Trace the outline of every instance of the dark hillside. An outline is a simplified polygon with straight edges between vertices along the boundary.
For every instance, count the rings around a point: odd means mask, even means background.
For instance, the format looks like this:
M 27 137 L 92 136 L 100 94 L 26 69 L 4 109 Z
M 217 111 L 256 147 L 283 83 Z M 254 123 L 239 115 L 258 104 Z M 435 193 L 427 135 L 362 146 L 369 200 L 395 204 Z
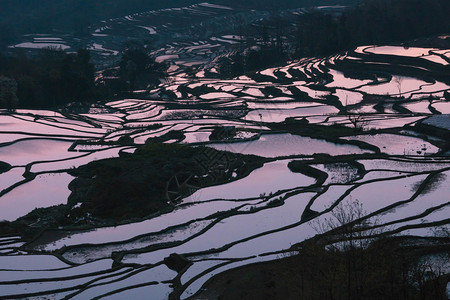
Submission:
M 97 21 L 149 10 L 171 7 L 178 7 L 206 1 L 190 0 L 172 0 L 160 1 L 148 0 L 144 1 L 138 0 L 100 0 L 96 1 L 84 0 L 43 0 L 39 1 L 29 0 L 0 0 L 0 23 L 12 25 L 14 30 L 19 33 L 46 31 L 54 29 L 68 31 L 78 31 L 84 25 Z M 264 9 L 267 8 L 278 8 L 312 6 L 321 5 L 349 5 L 360 1 L 358 0 L 283 0 L 279 1 L 263 0 L 259 1 L 253 0 L 244 2 L 233 0 L 230 1 L 218 0 L 207 1 L 208 2 L 232 6 L 238 6 Z
M 198 2 L 194 0 L 140 1 L 142 0 L 101 0 L 97 1 L 83 0 L 43 0 L 39 1 L 29 0 L 0 0 L 0 47 L 2 40 L 9 39 L 14 35 L 28 33 L 45 33 L 53 30 L 80 33 L 87 32 L 88 25 L 94 22 L 102 20 L 148 10 L 180 6 Z

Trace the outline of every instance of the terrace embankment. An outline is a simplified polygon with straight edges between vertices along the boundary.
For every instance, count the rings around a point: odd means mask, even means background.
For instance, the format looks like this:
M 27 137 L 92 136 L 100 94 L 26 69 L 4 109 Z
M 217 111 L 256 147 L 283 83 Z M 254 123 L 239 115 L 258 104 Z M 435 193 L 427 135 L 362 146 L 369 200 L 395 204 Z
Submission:
M 77 177 L 68 185 L 71 192 L 67 204 L 47 208 L 37 209 L 14 222 L 3 224 L 0 229 L 3 233 L 19 233 L 27 227 L 30 235 L 41 229 L 55 228 L 62 226 L 69 228 L 87 228 L 131 222 L 150 217 L 163 211 L 170 211 L 183 198 L 193 193 L 199 188 L 221 184 L 244 177 L 257 168 L 263 165 L 264 159 L 256 156 L 235 154 L 204 147 L 193 147 L 175 144 L 152 143 L 137 149 L 133 154 L 125 154 L 120 157 L 94 161 L 69 171 L 72 176 Z M 33 228 L 28 226 L 34 224 Z

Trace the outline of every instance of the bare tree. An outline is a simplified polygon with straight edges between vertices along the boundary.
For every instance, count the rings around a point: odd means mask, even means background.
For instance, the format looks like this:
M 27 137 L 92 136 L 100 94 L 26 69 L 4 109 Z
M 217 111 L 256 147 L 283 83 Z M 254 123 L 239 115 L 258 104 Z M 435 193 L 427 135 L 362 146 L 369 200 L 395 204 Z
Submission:
M 399 96 L 402 97 L 402 87 L 403 77 L 397 76 L 393 78 L 393 81 L 396 83 L 398 91 L 399 91 Z
M 445 269 L 448 268 L 449 254 L 445 252 L 423 257 L 409 269 L 409 281 L 418 289 L 421 299 L 429 299 L 429 295 L 436 299 L 440 299 L 444 300 L 441 290 L 443 290 L 447 280 L 442 277 L 446 274 Z
M 319 220 L 318 218 L 310 222 L 311 226 L 321 235 L 326 236 L 326 240 L 328 241 L 328 247 L 331 247 L 339 251 L 347 251 L 356 248 L 366 248 L 370 243 L 374 236 L 379 234 L 380 230 L 375 228 L 379 223 L 379 218 L 373 218 L 369 219 L 363 218 L 368 214 L 363 208 L 362 203 L 357 199 L 351 199 L 341 202 L 331 211 L 331 217 Z
M 348 114 L 348 119 L 352 125 L 353 125 L 355 130 L 363 130 L 365 129 L 367 125 L 367 121 L 365 120 L 363 115 L 359 114 L 350 114 L 349 116 Z
M 342 268 L 336 269 L 337 273 L 332 276 L 334 278 L 346 278 L 343 282 L 345 284 L 349 299 L 362 299 L 371 281 L 372 272 L 368 272 L 372 263 L 369 258 L 369 254 L 365 251 L 374 240 L 374 236 L 378 235 L 382 231 L 376 227 L 380 221 L 376 218 L 368 219 L 364 217 L 368 214 L 363 208 L 362 203 L 357 199 L 351 199 L 341 202 L 330 212 L 331 216 L 327 218 L 313 220 L 310 224 L 320 235 L 319 240 L 331 252 L 343 257 L 343 263 Z

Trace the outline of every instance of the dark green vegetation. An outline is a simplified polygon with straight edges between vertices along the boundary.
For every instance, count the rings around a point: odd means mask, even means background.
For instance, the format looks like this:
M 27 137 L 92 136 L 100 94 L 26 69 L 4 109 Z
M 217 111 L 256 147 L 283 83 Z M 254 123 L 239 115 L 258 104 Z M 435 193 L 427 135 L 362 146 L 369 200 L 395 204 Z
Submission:
M 449 225 L 447 190 L 450 174 L 446 126 L 437 136 L 432 115 L 448 113 L 449 72 L 447 67 L 450 38 L 444 33 L 426 38 L 401 44 L 435 49 L 387 48 L 393 55 L 375 54 L 377 47 L 365 47 L 324 57 L 315 56 L 351 47 L 353 42 L 370 43 L 389 37 L 375 30 L 376 38 L 356 33 L 379 25 L 385 17 L 369 18 L 368 5 L 386 3 L 381 14 L 392 15 L 391 26 L 397 22 L 395 13 L 383 11 L 391 5 L 403 5 L 407 2 L 362 1 L 360 15 L 340 7 L 309 9 L 298 6 L 321 1 L 264 1 L 243 3 L 237 9 L 235 1 L 220 2 L 236 9 L 219 8 L 203 4 L 177 9 L 130 15 L 98 23 L 74 33 L 52 31 L 22 36 L 24 42 L 60 41 L 71 48 L 89 47 L 93 59 L 82 62 L 79 54 L 48 51 L 50 71 L 40 62 L 40 50 L 26 50 L 28 63 L 38 65 L 47 78 L 36 80 L 46 93 L 41 100 L 24 98 L 20 78 L 28 72 L 12 73 L 15 63 L 0 71 L 1 95 L 6 107 L 63 105 L 51 110 L 1 110 L 0 129 L 7 140 L 0 143 L 0 180 L 0 239 L 1 281 L 0 298 L 64 298 L 97 299 L 111 296 L 126 299 L 139 293 L 150 299 L 180 299 L 196 293 L 207 278 L 239 265 L 278 259 L 272 263 L 245 267 L 219 277 L 206 299 L 442 299 L 448 278 Z M 89 70 L 88 90 L 71 75 L 65 81 L 58 77 L 67 59 L 70 73 L 83 65 Z M 232 53 L 238 54 L 223 61 L 219 71 L 248 75 L 234 80 L 218 80 L 216 58 L 227 57 Z M 267 159 L 218 151 L 204 146 L 213 142 L 213 147 L 271 156 Z M 263 11 L 259 3 L 280 5 L 281 10 Z M 430 20 L 407 8 L 404 15 Z M 167 71 L 148 55 L 173 66 Z M 114 95 L 94 104 L 68 101 L 102 100 L 105 95 Z M 111 0 L 77 3 L 96 6 Z M 432 124 L 418 133 L 417 123 Z M 273 65 L 273 69 L 257 72 L 264 64 Z M 305 56 L 312 57 L 287 63 L 282 61 Z M 342 15 L 356 22 L 349 28 Z M 98 70 L 95 87 L 92 62 Z M 432 26 L 421 24 L 426 35 Z M 439 1 L 427 1 L 431 8 Z M 195 147 L 176 145 L 183 142 Z M 295 9 L 286 11 L 287 3 Z M 10 59 L 20 62 L 20 55 Z
M 149 83 L 155 84 L 158 83 L 158 79 L 164 77 L 167 66 L 162 63 L 156 63 L 154 59 L 147 54 L 147 49 L 142 45 L 138 43 L 130 43 L 123 52 L 119 66 L 119 80 L 114 81 L 107 84 L 106 88 L 113 89 L 114 93 L 118 91 L 117 86 L 123 86 L 121 91 L 132 91 L 141 88 L 146 88 Z
M 75 54 L 67 54 L 62 51 L 52 50 L 42 50 L 36 57 L 30 58 L 24 55 L 8 56 L 0 56 L 0 83 L 0 108 L 31 107 L 49 107 L 64 104 L 70 102 L 82 102 L 97 99 L 99 95 L 94 84 L 94 66 L 90 62 L 90 53 L 86 50 L 80 50 Z
M 72 192 L 68 200 L 69 204 L 37 209 L 13 222 L 0 222 L 0 234 L 20 234 L 26 237 L 31 237 L 41 230 L 46 229 L 54 229 L 61 226 L 82 229 L 130 222 L 146 218 L 158 213 L 170 211 L 179 200 L 192 194 L 199 188 L 221 184 L 247 176 L 253 170 L 263 165 L 264 159 L 256 156 L 235 154 L 204 147 L 193 147 L 174 144 L 150 143 L 139 148 L 132 154 L 125 153 L 121 157 L 94 161 L 90 163 L 68 171 L 72 175 L 76 177 L 70 184 L 69 188 Z M 74 207 L 78 203 L 82 204 Z
M 137 149 L 134 154 L 116 158 L 95 161 L 69 172 L 77 178 L 68 187 L 73 191 L 68 201 L 71 206 L 79 202 L 82 203 L 81 207 L 73 211 L 75 215 L 79 209 L 83 215 L 88 212 L 97 217 L 119 220 L 127 220 L 133 218 L 142 218 L 168 207 L 202 187 L 224 183 L 231 180 L 233 171 L 237 173 L 237 178 L 244 176 L 261 165 L 262 161 L 259 157 L 233 154 L 202 147 L 193 147 L 170 144 L 154 143 Z
M 339 18 L 333 18 L 329 15 L 325 15 L 317 13 L 300 18 L 297 35 L 296 52 L 298 56 L 334 53 L 361 45 L 370 44 L 383 44 L 408 40 L 448 32 L 450 28 L 446 11 L 450 11 L 450 2 L 443 0 L 398 0 L 394 1 L 386 0 L 365 0 L 359 5 L 345 12 Z
M 239 7 L 249 8 L 253 9 L 256 7 L 262 9 L 274 10 L 290 8 L 306 7 L 321 6 L 346 5 L 354 5 L 357 3 L 361 2 L 361 0 L 282 0 L 278 1 L 268 0 L 249 0 L 244 2 L 235 0 L 213 0 L 209 3 L 215 3 L 223 5 L 229 5 Z
M 73 54 L 68 54 L 61 50 L 49 49 L 40 50 L 36 56 L 28 57 L 22 53 L 5 56 L 0 55 L 0 108 L 13 108 L 20 107 L 43 108 L 59 106 L 73 102 L 92 102 L 137 88 L 145 88 L 149 84 L 156 84 L 159 78 L 163 77 L 166 68 L 164 64 L 156 63 L 154 59 L 149 56 L 144 46 L 138 43 L 131 43 L 124 48 L 118 69 L 114 69 L 108 72 L 104 72 L 103 76 L 109 75 L 112 79 L 105 81 L 98 85 L 95 80 L 95 68 L 91 61 L 90 52 L 84 49 L 79 50 Z
M 21 34 L 32 33 L 41 33 L 54 31 L 61 32 L 71 32 L 81 36 L 89 35 L 89 26 L 102 20 L 118 17 L 139 12 L 171 7 L 180 7 L 205 1 L 191 0 L 147 1 L 135 0 L 101 0 L 97 1 L 83 0 L 44 0 L 37 2 L 33 0 L 0 0 L 0 49 L 4 48 L 14 42 Z M 308 0 L 285 0 L 274 2 L 270 0 L 258 1 L 232 1 L 217 0 L 208 2 L 236 7 L 268 9 L 277 9 L 289 7 L 342 4 L 347 5 L 354 4 L 358 0 L 324 0 L 320 1 Z
M 288 59 L 295 59 L 320 55 L 327 55 L 354 48 L 361 45 L 386 44 L 402 42 L 432 35 L 442 34 L 450 31 L 450 23 L 446 12 L 450 11 L 450 2 L 445 0 L 400 0 L 396 1 L 384 0 L 364 0 L 358 5 L 337 14 L 328 13 L 318 10 L 312 10 L 308 13 L 302 14 L 295 19 L 287 19 L 280 16 L 269 19 L 260 24 L 243 29 L 246 45 L 251 46 L 258 40 L 259 48 L 250 50 L 243 53 L 239 52 L 234 57 L 222 58 L 219 70 L 223 77 L 232 77 L 247 72 L 276 65 Z
M 312 238 L 291 247 L 292 252 L 282 254 L 279 260 L 246 266 L 228 271 L 214 278 L 205 284 L 206 289 L 190 299 L 308 299 L 361 299 L 442 300 L 446 299 L 446 288 L 449 276 L 441 264 L 450 258 L 450 236 L 444 227 L 432 237 L 423 238 L 417 237 L 385 237 L 382 230 L 375 228 L 363 234 L 360 230 L 364 230 L 371 225 L 359 219 L 366 214 L 358 199 L 351 202 L 339 203 L 330 218 L 314 219 L 310 224 L 319 234 Z M 296 169 L 308 169 L 297 164 Z
M 214 140 L 223 140 L 232 139 L 236 134 L 236 128 L 233 126 L 216 126 L 212 131 L 210 136 L 209 139 L 213 141 Z
M 412 0 L 408 1 L 366 0 L 354 7 L 329 13 L 319 9 L 310 9 L 306 12 L 287 16 L 270 9 L 270 0 L 259 8 L 271 10 L 268 18 L 249 24 L 236 24 L 235 33 L 244 36 L 233 56 L 224 56 L 219 59 L 217 68 L 221 77 L 232 77 L 270 66 L 279 65 L 287 60 L 310 56 L 325 55 L 351 49 L 358 45 L 397 42 L 448 32 L 450 28 L 445 12 L 450 10 L 450 3 L 445 0 Z M 94 83 L 94 69 L 89 53 L 85 50 L 79 50 L 77 54 L 65 54 L 61 51 L 44 50 L 30 58 L 21 52 L 0 56 L 0 108 L 29 107 L 49 107 L 68 103 L 98 100 L 116 95 L 124 95 L 136 89 L 144 89 L 159 83 L 159 78 L 164 78 L 167 66 L 155 62 L 148 54 L 152 49 L 135 41 L 124 45 L 118 69 L 114 68 L 103 71 L 101 80 Z M 151 2 L 98 1 L 94 3 L 86 1 L 63 1 L 48 9 L 55 2 L 50 0 L 37 4 L 25 1 L 21 5 L 4 0 L 0 2 L 1 13 L 8 12 L 1 22 L 15 28 L 21 33 L 55 29 L 70 31 L 73 24 L 87 24 L 106 18 L 144 10 L 170 6 L 174 7 L 192 3 L 188 1 L 172 1 L 162 4 Z M 340 4 L 351 5 L 359 1 L 286 1 L 278 3 L 280 12 L 282 8 Z M 258 81 L 270 81 L 272 78 L 259 74 L 248 75 Z M 0 30 L 8 42 L 4 46 L 12 44 L 10 30 Z M 66 15 L 63 20 L 47 16 L 48 10 L 57 14 Z M 40 25 L 40 12 L 45 12 L 45 21 L 51 22 Z M 241 5 L 233 2 L 223 3 L 231 6 L 242 7 L 250 4 Z M 19 19 L 32 13 L 37 19 Z M 21 28 L 21 22 L 33 26 L 28 29 Z M 12 20 L 8 18 L 20 12 L 21 16 Z M 84 22 L 78 21 L 78 15 L 88 19 Z M 289 78 L 279 78 L 277 82 L 289 81 Z M 75 31 L 74 37 L 84 35 Z M 340 66 L 353 69 L 359 66 Z M 402 70 L 407 75 L 411 75 L 409 70 Z M 196 74 L 192 67 L 188 73 Z M 444 70 L 442 77 L 449 73 Z M 245 15 L 245 8 L 241 13 Z
M 440 276 L 438 265 L 434 265 L 427 261 L 417 262 L 426 253 L 433 253 L 443 259 L 448 259 L 448 238 L 439 240 L 440 245 L 424 246 L 415 245 L 426 241 L 402 238 L 379 240 L 366 249 L 354 248 L 345 251 L 327 250 L 313 242 L 305 244 L 298 254 L 270 262 L 246 266 L 228 271 L 206 284 L 206 291 L 191 299 L 332 299 L 339 300 L 349 299 L 436 300 L 447 299 L 445 293 L 448 276 Z
M 102 20 L 121 16 L 142 11 L 170 7 L 175 7 L 192 3 L 196 1 L 182 0 L 154 1 L 128 0 L 102 0 L 98 1 L 82 0 L 44 0 L 40 1 L 28 0 L 0 0 L 0 48 L 5 46 L 16 38 L 20 34 L 29 33 L 59 31 L 72 32 L 83 35 L 88 33 L 88 28 L 92 23 Z

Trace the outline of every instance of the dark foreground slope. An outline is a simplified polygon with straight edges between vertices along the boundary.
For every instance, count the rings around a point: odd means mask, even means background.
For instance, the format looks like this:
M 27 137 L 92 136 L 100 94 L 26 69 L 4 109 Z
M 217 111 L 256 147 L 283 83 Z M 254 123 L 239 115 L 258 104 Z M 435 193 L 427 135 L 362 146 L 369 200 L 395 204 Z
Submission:
M 344 251 L 327 251 L 313 243 L 306 245 L 295 255 L 289 256 L 281 255 L 279 260 L 249 265 L 227 271 L 213 278 L 207 282 L 201 292 L 189 299 L 219 299 L 223 300 L 248 299 L 336 299 L 372 299 L 413 300 L 417 299 L 430 300 L 447 299 L 446 292 L 446 286 L 450 276 L 441 274 L 437 270 L 439 266 L 439 259 L 448 260 L 450 246 L 448 237 L 438 241 L 434 244 L 428 241 L 400 237 L 378 241 L 365 250 L 354 248 Z M 423 255 L 433 254 L 436 259 L 435 264 L 423 259 Z

